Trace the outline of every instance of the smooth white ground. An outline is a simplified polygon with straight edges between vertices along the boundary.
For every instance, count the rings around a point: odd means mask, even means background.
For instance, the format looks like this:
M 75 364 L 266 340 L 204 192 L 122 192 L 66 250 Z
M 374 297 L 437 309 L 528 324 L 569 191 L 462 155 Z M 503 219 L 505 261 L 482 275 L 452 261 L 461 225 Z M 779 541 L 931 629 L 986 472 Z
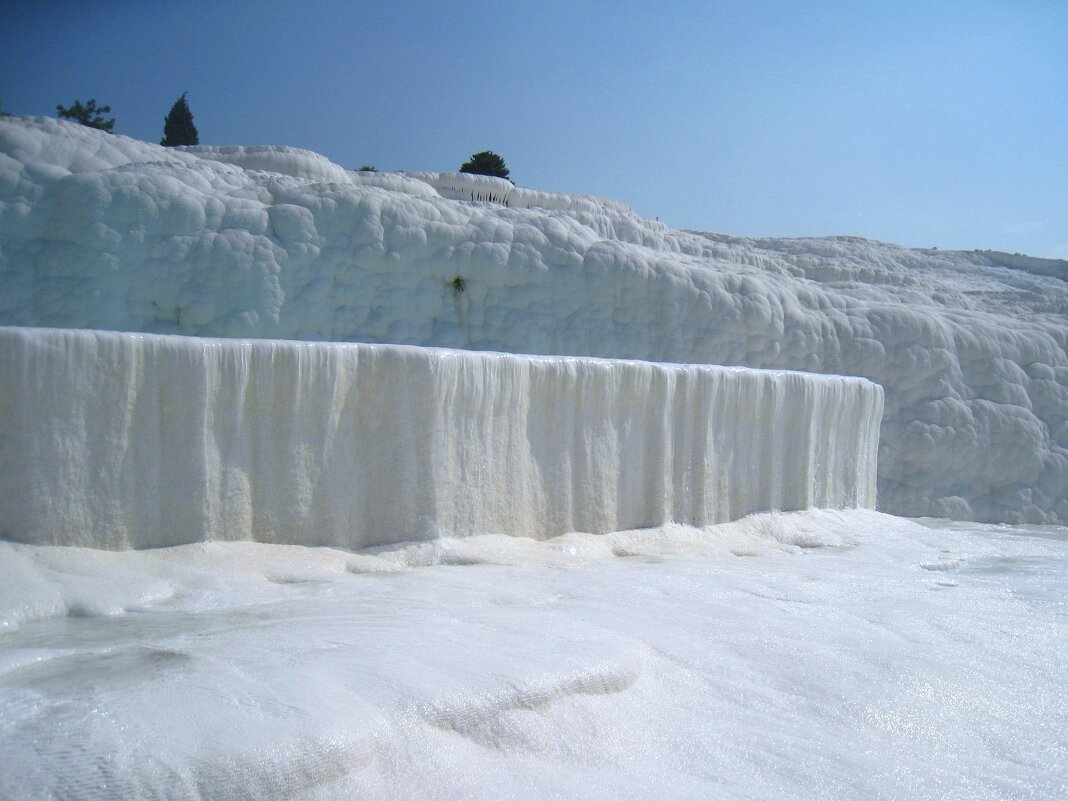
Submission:
M 756 240 L 682 231 L 640 217 L 619 202 L 518 189 L 498 179 L 442 174 L 385 175 L 349 171 L 312 152 L 280 147 L 168 149 L 55 120 L 0 118 L 0 324 L 111 329 L 221 336 L 342 340 L 793 369 L 870 377 L 887 390 L 879 471 L 879 507 L 900 514 L 1053 523 L 1068 520 L 1068 262 L 994 253 L 915 250 L 856 238 Z
M 0 543 L 0 676 L 0 796 L 14 799 L 231 798 L 626 799 L 1031 799 L 1047 801 L 1068 795 L 1068 529 L 912 522 L 872 512 L 767 514 L 704 530 L 673 527 L 599 536 L 574 534 L 546 542 L 504 537 L 438 541 L 358 553 L 293 546 L 212 543 L 160 550 L 116 552 Z

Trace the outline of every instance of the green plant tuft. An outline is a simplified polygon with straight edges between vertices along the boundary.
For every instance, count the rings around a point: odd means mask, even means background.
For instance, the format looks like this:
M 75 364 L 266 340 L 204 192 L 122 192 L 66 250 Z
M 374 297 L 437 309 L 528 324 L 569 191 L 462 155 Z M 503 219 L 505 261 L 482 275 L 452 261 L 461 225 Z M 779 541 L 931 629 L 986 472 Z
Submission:
M 463 173 L 486 175 L 509 179 L 510 172 L 501 156 L 491 151 L 484 151 L 473 154 L 470 160 L 462 164 L 459 171 Z
M 105 119 L 103 115 L 111 112 L 110 105 L 97 107 L 95 99 L 91 99 L 84 106 L 79 100 L 75 100 L 73 105 L 68 108 L 61 105 L 56 106 L 58 117 L 75 121 L 82 125 L 111 133 L 115 124 L 115 118 Z

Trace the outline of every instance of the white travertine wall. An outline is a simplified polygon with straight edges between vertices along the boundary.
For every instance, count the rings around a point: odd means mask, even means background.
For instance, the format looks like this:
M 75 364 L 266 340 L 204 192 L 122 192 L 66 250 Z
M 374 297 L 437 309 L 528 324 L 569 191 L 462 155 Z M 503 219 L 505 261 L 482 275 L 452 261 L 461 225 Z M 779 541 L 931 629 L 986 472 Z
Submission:
M 704 525 L 760 510 L 874 506 L 882 388 L 863 379 L 719 367 L 483 353 L 378 345 L 227 340 L 55 329 L 0 328 L 0 465 L 0 536 L 22 542 L 118 548 L 166 546 L 206 540 L 247 540 L 356 547 L 437 536 L 493 532 L 543 538 L 570 531 L 602 532 L 680 522 Z
M 88 328 L 224 337 L 374 342 L 497 351 L 732 365 L 868 377 L 886 390 L 878 472 L 880 510 L 902 515 L 1053 524 L 1068 518 L 1068 262 L 997 253 L 918 250 L 856 238 L 754 239 L 678 230 L 640 216 L 618 201 L 516 188 L 502 179 L 457 174 L 352 172 L 315 153 L 287 147 L 165 148 L 53 119 L 0 118 L 0 325 Z

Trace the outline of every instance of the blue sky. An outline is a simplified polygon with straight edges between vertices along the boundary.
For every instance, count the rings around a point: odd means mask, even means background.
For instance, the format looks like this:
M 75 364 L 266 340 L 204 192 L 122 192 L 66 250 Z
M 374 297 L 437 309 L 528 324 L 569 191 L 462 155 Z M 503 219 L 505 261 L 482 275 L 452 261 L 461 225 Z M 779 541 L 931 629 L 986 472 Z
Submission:
M 158 142 L 165 113 L 185 90 L 204 144 L 286 144 L 313 149 L 350 168 L 369 162 L 384 170 L 452 170 L 476 150 L 491 149 L 503 155 L 520 186 L 614 197 L 675 226 L 754 236 L 859 235 L 921 247 L 1000 249 L 1068 259 L 1068 2 L 1057 0 L 848 2 L 732 0 L 721 2 L 556 2 L 207 2 L 4 1 L 0 3 L 0 103 L 10 113 L 55 115 L 55 104 L 93 97 L 112 106 L 118 133 Z

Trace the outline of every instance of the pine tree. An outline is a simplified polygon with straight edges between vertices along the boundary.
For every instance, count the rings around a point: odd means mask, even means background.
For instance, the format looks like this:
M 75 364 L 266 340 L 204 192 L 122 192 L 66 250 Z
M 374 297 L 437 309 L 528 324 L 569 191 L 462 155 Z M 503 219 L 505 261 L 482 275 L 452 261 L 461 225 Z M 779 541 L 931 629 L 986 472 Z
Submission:
M 193 117 L 186 101 L 186 92 L 175 102 L 164 121 L 164 137 L 161 141 L 161 145 L 169 147 L 199 144 L 198 132 L 194 124 Z
M 61 105 L 56 106 L 58 117 L 73 120 L 85 126 L 105 131 L 111 132 L 115 124 L 115 119 L 106 120 L 103 115 L 111 112 L 110 105 L 97 108 L 95 99 L 90 99 L 84 106 L 79 100 L 75 100 L 73 105 L 65 108 Z
M 474 174 L 493 176 L 508 179 L 510 172 L 501 156 L 491 151 L 484 151 L 473 154 L 470 160 L 461 165 L 460 172 Z

